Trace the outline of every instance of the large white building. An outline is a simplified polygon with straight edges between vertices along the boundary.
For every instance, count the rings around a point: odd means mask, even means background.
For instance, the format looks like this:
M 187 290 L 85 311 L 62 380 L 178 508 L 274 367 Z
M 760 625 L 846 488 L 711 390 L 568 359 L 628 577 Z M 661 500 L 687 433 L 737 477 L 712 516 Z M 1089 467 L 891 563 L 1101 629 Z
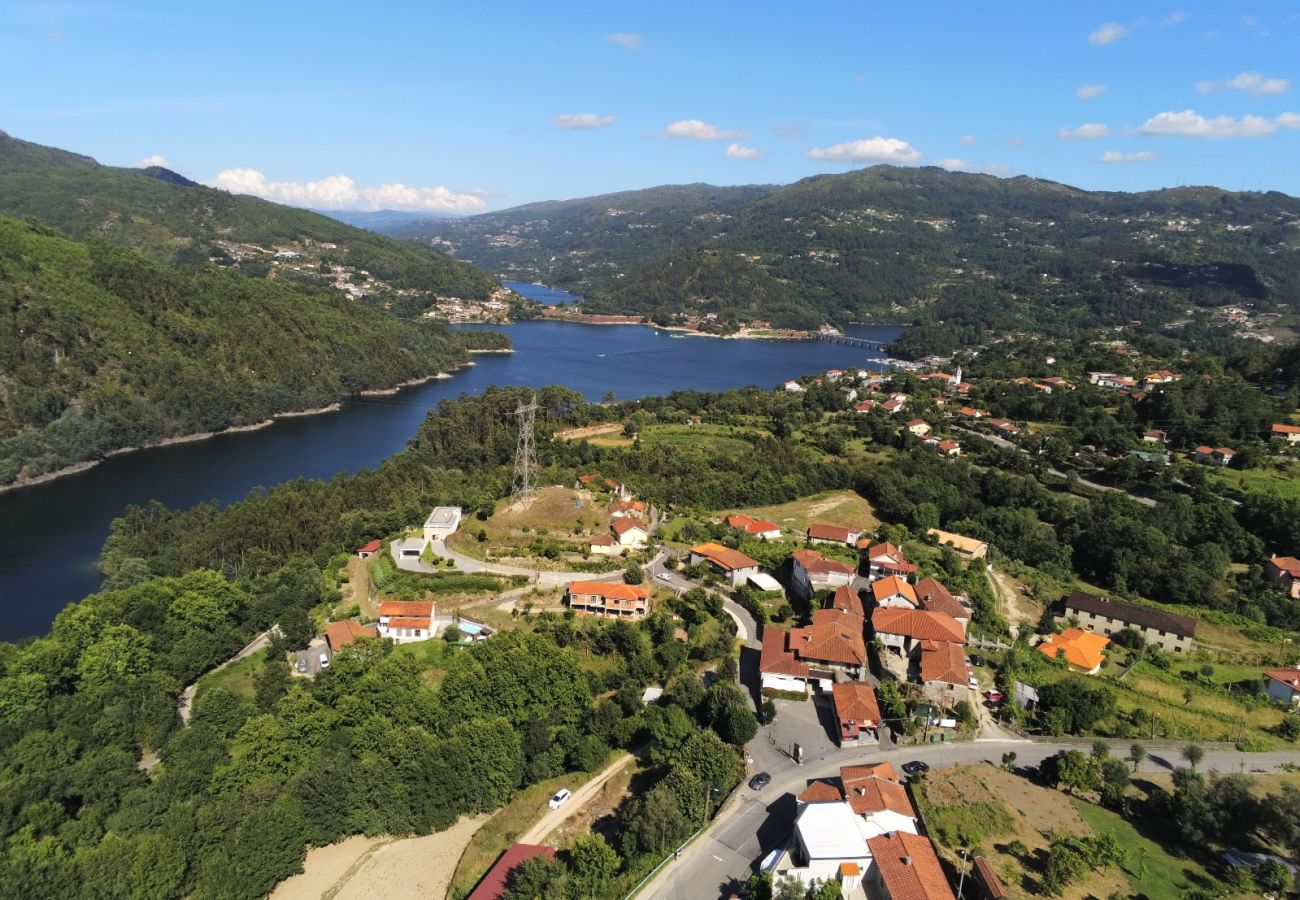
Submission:
M 443 540 L 457 530 L 462 518 L 462 510 L 458 507 L 436 507 L 430 514 L 424 525 L 423 530 L 425 540 L 431 542 L 437 540 Z

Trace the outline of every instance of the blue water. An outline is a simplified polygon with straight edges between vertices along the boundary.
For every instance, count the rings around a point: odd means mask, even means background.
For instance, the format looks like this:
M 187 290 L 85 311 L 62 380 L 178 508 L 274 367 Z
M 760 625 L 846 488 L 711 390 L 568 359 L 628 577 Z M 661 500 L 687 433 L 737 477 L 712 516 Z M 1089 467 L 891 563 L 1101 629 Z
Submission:
M 268 428 L 114 457 L 83 473 L 0 496 L 0 640 L 44 633 L 61 607 L 97 589 L 101 580 L 94 566 L 111 522 L 126 506 L 156 500 L 178 509 L 211 499 L 229 504 L 257 486 L 270 486 L 299 477 L 324 478 L 376 464 L 404 447 L 428 411 L 445 398 L 480 392 L 489 385 L 565 385 L 598 402 L 608 393 L 625 400 L 682 389 L 718 390 L 749 385 L 773 387 L 790 378 L 827 369 L 869 365 L 876 356 L 858 348 L 818 342 L 720 340 L 700 337 L 677 337 L 645 326 L 600 326 L 537 321 L 505 327 L 517 350 L 515 354 L 477 354 L 474 365 L 448 379 L 426 383 L 393 396 L 350 399 L 336 413 L 283 420 Z M 849 332 L 862 337 L 890 341 L 901 331 L 894 326 L 861 326 Z
M 583 298 L 579 295 L 543 285 L 521 282 L 504 280 L 500 283 L 505 287 L 515 291 L 528 299 L 534 300 L 545 305 L 559 305 L 580 302 Z
M 460 632 L 469 635 L 477 635 L 482 631 L 482 627 L 476 624 L 463 621 L 457 622 L 457 627 Z

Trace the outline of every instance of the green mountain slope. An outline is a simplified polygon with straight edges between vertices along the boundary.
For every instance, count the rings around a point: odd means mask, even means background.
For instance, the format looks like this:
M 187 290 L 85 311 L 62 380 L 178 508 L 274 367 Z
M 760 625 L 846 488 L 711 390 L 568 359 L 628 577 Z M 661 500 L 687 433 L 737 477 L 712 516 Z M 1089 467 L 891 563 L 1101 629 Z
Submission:
M 1028 327 L 1059 331 L 1130 322 L 1169 323 L 1194 308 L 1249 301 L 1266 310 L 1300 303 L 1300 200 L 1278 193 L 1235 193 L 1212 188 L 1185 188 L 1133 194 L 1090 192 L 1028 177 L 1006 179 L 927 168 L 876 167 L 837 175 L 812 177 L 782 188 L 664 188 L 555 204 L 537 204 L 436 226 L 435 232 L 459 255 L 503 273 L 551 283 L 585 294 L 589 311 L 646 315 L 664 323 L 714 314 L 723 328 L 760 319 L 791 328 L 878 319 L 920 323 L 916 333 L 925 343 L 954 345 L 976 333 Z
M 434 295 L 484 298 L 496 287 L 495 280 L 482 271 L 412 242 L 396 240 L 342 223 L 324 215 L 197 185 L 164 169 L 135 170 L 105 166 L 88 157 L 15 139 L 0 131 L 0 213 L 51 223 L 76 239 L 94 235 L 167 263 L 206 263 L 210 258 L 256 275 L 271 275 L 288 280 L 330 282 L 328 267 L 338 267 L 340 276 L 360 280 L 363 269 L 376 284 L 375 293 L 400 290 L 427 292 Z M 275 259 L 277 249 L 299 254 L 292 262 Z
M 364 387 L 386 387 L 467 361 L 465 338 L 434 325 L 407 323 L 328 291 L 254 278 L 214 268 L 171 270 L 97 237 L 76 243 L 45 227 L 0 217 L 0 484 L 31 477 L 123 447 L 151 443 L 167 437 L 256 422 L 272 414 L 326 405 Z M 476 332 L 475 344 L 505 338 Z

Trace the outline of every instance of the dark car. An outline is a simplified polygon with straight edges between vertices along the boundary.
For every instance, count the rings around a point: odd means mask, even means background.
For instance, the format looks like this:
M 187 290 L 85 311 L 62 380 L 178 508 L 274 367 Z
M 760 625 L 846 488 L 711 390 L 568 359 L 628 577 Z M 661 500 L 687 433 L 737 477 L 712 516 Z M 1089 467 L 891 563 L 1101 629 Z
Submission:
M 928 772 L 930 768 L 928 764 L 919 760 L 914 760 L 902 765 L 903 772 L 910 776 Z
M 751 778 L 748 784 L 750 788 L 756 791 L 761 790 L 771 782 L 771 775 L 766 772 L 760 772 Z
M 974 666 L 983 666 L 986 664 L 986 660 L 981 656 L 977 654 L 971 654 L 969 657 L 970 664 Z

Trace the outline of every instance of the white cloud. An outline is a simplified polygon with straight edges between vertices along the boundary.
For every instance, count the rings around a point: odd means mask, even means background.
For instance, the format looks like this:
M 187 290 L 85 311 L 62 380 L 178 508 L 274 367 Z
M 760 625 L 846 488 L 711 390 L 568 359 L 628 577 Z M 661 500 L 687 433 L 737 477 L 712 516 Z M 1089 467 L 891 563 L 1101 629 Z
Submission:
M 1278 125 L 1285 128 L 1296 129 L 1300 129 L 1300 114 L 1291 112 L 1281 114 L 1275 119 Z
M 750 147 L 743 146 L 733 142 L 726 149 L 724 154 L 727 158 L 736 159 L 756 159 L 762 155 L 757 149 Z
M 638 34 L 617 32 L 606 34 L 605 39 L 621 46 L 628 50 L 639 50 L 642 44 L 642 36 Z
M 1149 162 L 1159 161 L 1159 154 L 1153 151 L 1124 152 L 1112 151 L 1107 151 L 1097 160 L 1102 163 L 1115 164 Z
M 1167 14 L 1161 21 L 1162 27 L 1170 27 L 1178 25 L 1185 21 L 1189 15 L 1184 11 L 1180 10 Z
M 1083 84 L 1075 92 L 1076 97 L 1080 99 L 1092 99 L 1100 96 L 1106 92 L 1108 88 L 1107 84 L 1097 83 Z
M 1203 94 L 1222 90 L 1236 90 L 1258 97 L 1278 95 L 1288 92 L 1291 86 L 1289 80 L 1278 78 L 1265 78 L 1260 72 L 1245 71 L 1230 79 L 1219 81 L 1201 81 L 1195 83 L 1195 89 Z
M 976 143 L 977 138 L 973 135 L 966 134 L 968 135 L 962 135 L 959 139 L 960 143 L 964 145 L 971 145 Z
M 1276 121 L 1256 116 L 1245 116 L 1239 119 L 1228 116 L 1221 116 L 1209 119 L 1191 109 L 1180 112 L 1162 112 L 1150 118 L 1137 129 L 1141 133 L 1151 135 L 1206 138 L 1210 139 L 1233 138 L 1259 138 L 1273 133 L 1283 123 L 1281 117 Z
M 552 118 L 552 124 L 558 128 L 574 130 L 592 130 L 606 127 L 615 123 L 616 119 L 615 115 L 600 115 L 592 113 L 560 114 Z
M 1080 139 L 1087 140 L 1103 138 L 1109 136 L 1111 130 L 1104 124 L 1094 123 L 1082 124 L 1075 129 L 1062 128 L 1057 131 L 1057 138 L 1063 140 L 1073 140 Z
M 337 175 L 310 182 L 272 182 L 260 171 L 244 168 L 232 168 L 220 172 L 208 185 L 238 194 L 248 194 L 288 205 L 331 210 L 348 209 L 369 211 L 387 209 L 460 213 L 475 213 L 487 208 L 484 200 L 475 193 L 454 192 L 443 186 L 427 187 L 413 187 L 398 183 L 384 184 L 374 187 L 360 187 L 349 176 Z
M 718 140 L 741 139 L 748 137 L 747 133 L 743 131 L 722 129 L 717 126 L 695 119 L 674 121 L 667 126 L 664 132 L 667 137 L 674 138 L 683 138 L 697 140 Z
M 1124 25 L 1113 21 L 1104 23 L 1091 33 L 1088 38 L 1089 43 L 1099 46 L 1103 46 L 1128 36 L 1136 26 Z
M 170 164 L 166 158 L 159 154 L 155 154 L 141 158 L 135 163 L 135 167 L 140 168 L 146 168 L 155 166 L 164 167 L 170 167 Z
M 809 158 L 849 163 L 870 161 L 875 162 L 908 163 L 915 162 L 921 159 L 922 154 L 907 142 L 900 139 L 877 136 L 872 138 L 847 142 L 823 148 L 812 148 L 806 153 Z
M 970 171 L 975 168 L 973 164 L 965 160 L 958 158 L 944 158 L 933 161 L 935 166 L 955 171 Z

